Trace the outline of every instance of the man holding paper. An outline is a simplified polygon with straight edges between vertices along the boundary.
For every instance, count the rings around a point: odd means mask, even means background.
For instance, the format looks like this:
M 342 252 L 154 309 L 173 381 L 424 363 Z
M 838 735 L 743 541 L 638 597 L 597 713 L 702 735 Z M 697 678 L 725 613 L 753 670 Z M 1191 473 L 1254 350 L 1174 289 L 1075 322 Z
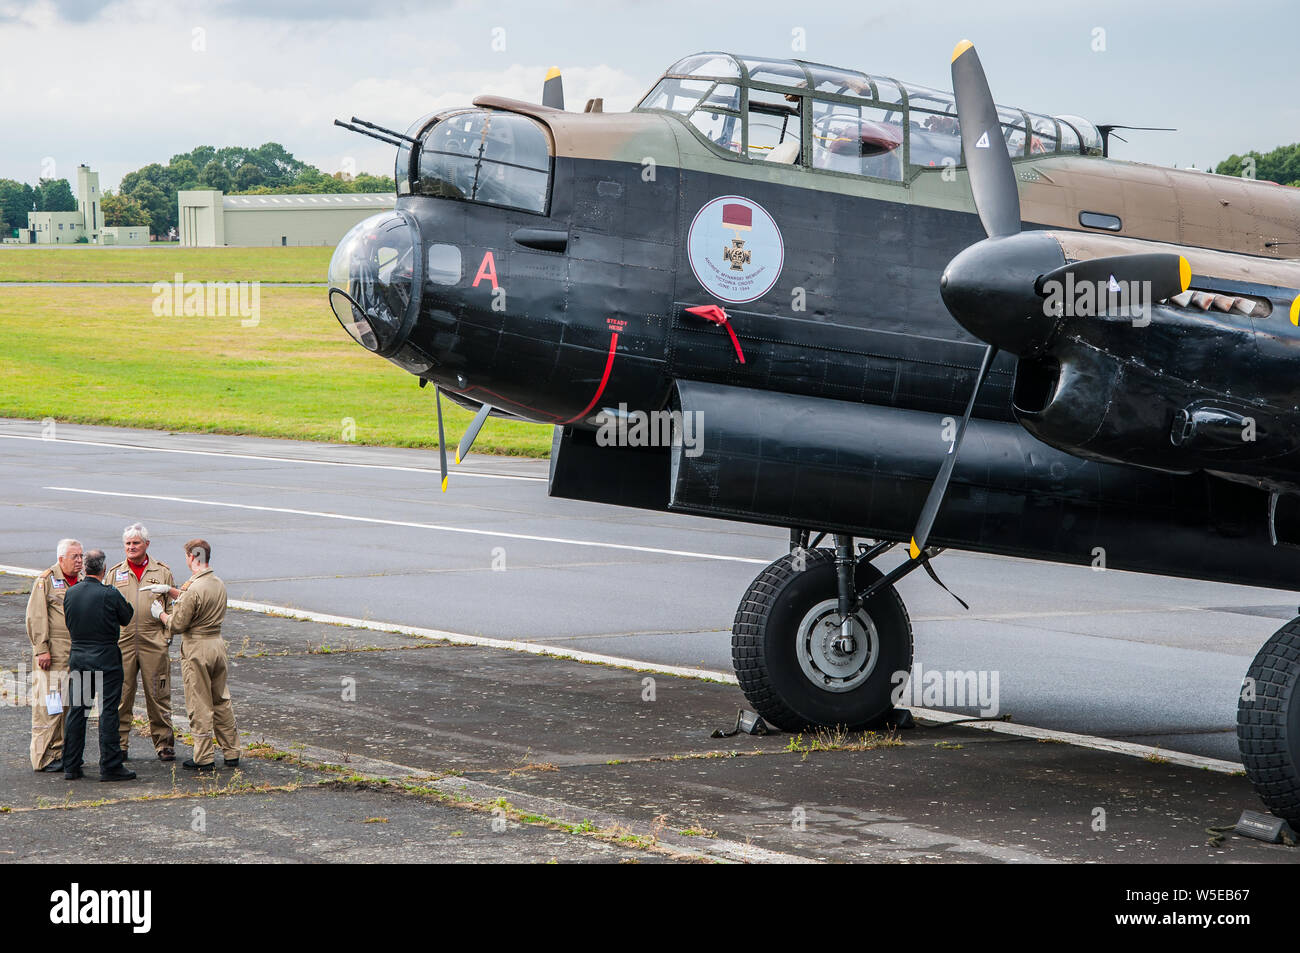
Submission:
M 64 722 L 62 695 L 67 679 L 70 649 L 69 633 L 64 618 L 64 597 L 81 578 L 83 555 L 82 545 L 74 539 L 63 539 L 57 545 L 56 564 L 38 575 L 33 584 L 26 611 L 26 630 L 33 649 L 32 720 L 30 758 L 33 771 L 56 772 L 63 770 Z
M 91 550 L 85 557 L 86 580 L 69 593 L 65 603 L 66 619 L 71 638 L 70 670 L 71 696 L 68 707 L 63 765 L 65 780 L 75 780 L 81 778 L 87 714 L 96 693 L 100 695 L 99 743 L 101 781 L 123 781 L 135 779 L 136 774 L 124 768 L 119 735 L 118 713 L 123 681 L 122 655 L 119 645 L 121 627 L 130 623 L 134 610 L 118 590 L 103 583 L 106 557 L 102 550 Z
M 211 547 L 204 539 L 192 539 L 184 545 L 186 563 L 192 574 L 181 589 L 170 591 L 176 600 L 173 612 L 167 613 L 157 601 L 151 607 L 151 613 L 168 627 L 169 631 L 182 637 L 182 672 L 186 703 L 193 741 L 193 757 L 182 763 L 182 768 L 204 772 L 215 771 L 214 737 L 223 754 L 225 767 L 238 767 L 240 751 L 228 683 L 228 663 L 227 644 L 220 633 L 227 607 L 227 589 L 209 566 Z

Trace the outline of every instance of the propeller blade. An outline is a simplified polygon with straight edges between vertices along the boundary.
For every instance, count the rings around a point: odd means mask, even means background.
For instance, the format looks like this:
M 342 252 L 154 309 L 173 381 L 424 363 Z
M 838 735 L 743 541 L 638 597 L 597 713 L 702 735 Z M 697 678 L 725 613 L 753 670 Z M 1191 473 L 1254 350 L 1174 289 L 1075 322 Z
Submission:
M 1088 283 L 1104 288 L 1109 286 L 1112 280 L 1127 288 L 1131 282 L 1150 282 L 1149 302 L 1171 298 L 1187 290 L 1191 280 L 1191 266 L 1185 257 L 1170 253 L 1151 253 L 1105 257 L 1066 264 L 1042 276 L 1034 288 L 1041 295 L 1052 281 L 1064 286 L 1069 275 L 1073 275 L 1072 284 L 1076 286 Z
M 981 64 L 971 41 L 964 40 L 954 49 L 951 71 L 963 148 L 975 205 L 987 235 L 992 238 L 1018 233 L 1021 229 L 1021 215 L 1016 180 L 997 111 Z
M 543 88 L 542 105 L 563 110 L 564 102 L 561 72 L 558 67 L 552 67 L 548 72 L 545 79 Z
M 446 493 L 448 478 L 448 469 L 443 419 L 440 398 L 440 389 L 435 383 L 435 396 L 438 426 L 441 484 L 441 491 Z
M 456 451 L 455 462 L 459 465 L 467 455 L 484 423 L 492 409 L 491 405 L 484 403 L 480 407 L 474 418 L 462 437 Z
M 983 360 L 963 418 L 945 457 L 939 473 L 928 495 L 909 546 L 909 554 L 914 559 L 918 558 L 924 549 L 945 494 L 955 465 L 956 458 L 980 390 L 988 374 L 997 351 L 993 346 L 987 346 Z

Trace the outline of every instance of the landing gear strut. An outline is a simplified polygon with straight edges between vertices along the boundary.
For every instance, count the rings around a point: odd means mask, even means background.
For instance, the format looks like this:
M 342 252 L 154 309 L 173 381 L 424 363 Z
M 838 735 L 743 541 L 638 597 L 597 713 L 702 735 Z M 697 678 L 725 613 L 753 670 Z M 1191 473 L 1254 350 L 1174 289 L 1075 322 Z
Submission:
M 857 729 L 878 725 L 892 710 L 896 673 L 909 673 L 912 659 L 912 631 L 905 605 L 888 579 L 870 561 L 893 544 L 879 544 L 855 556 L 851 536 L 835 535 L 835 549 L 807 548 L 808 533 L 796 531 L 791 536 L 792 551 L 769 565 L 750 586 L 740 604 L 733 624 L 732 657 L 739 683 L 752 707 L 775 727 L 789 731 L 821 726 Z
M 1262 647 L 1249 668 L 1239 699 L 1237 725 L 1239 748 L 1247 775 L 1259 796 L 1274 814 L 1300 830 L 1300 616 L 1277 631 Z

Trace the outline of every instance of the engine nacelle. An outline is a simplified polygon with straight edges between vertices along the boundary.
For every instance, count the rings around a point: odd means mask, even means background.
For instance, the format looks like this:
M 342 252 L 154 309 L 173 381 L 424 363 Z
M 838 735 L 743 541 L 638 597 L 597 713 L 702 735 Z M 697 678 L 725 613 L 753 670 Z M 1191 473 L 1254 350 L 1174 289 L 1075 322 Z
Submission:
M 1089 459 L 1147 467 L 1174 473 L 1210 471 L 1264 485 L 1291 486 L 1300 478 L 1300 417 L 1237 399 L 1132 359 L 1125 359 L 1074 340 L 1063 343 L 1052 355 L 1020 361 L 1013 397 L 1016 418 L 1033 436 L 1055 447 Z

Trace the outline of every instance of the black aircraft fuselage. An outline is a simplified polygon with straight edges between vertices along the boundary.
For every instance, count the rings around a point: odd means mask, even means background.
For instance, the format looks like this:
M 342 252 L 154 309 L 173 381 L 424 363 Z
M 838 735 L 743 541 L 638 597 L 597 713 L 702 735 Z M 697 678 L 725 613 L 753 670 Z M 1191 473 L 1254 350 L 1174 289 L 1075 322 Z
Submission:
M 813 63 L 698 53 L 675 64 L 631 114 L 603 114 L 595 100 L 583 114 L 492 97 L 421 120 L 404 135 L 360 122 L 398 147 L 396 210 L 363 221 L 342 240 L 330 265 L 330 305 L 353 338 L 464 406 L 478 412 L 458 447 L 458 461 L 489 413 L 552 425 L 551 495 L 790 528 L 790 551 L 763 569 L 741 600 L 732 629 L 732 663 L 749 704 L 778 729 L 879 727 L 897 716 L 892 688 L 912 667 L 912 627 L 893 583 L 949 548 L 1295 590 L 1300 586 L 1300 262 L 1283 256 L 1300 242 L 1300 189 L 1108 160 L 1099 130 L 1078 117 L 1052 117 L 996 106 L 971 43 L 953 50 L 954 95 Z M 1238 737 L 1248 777 L 1277 815 L 1300 825 L 1300 618 L 1281 628 L 1256 655 L 1238 699 Z M 874 560 L 904 540 L 908 558 L 885 573 Z M 558 74 L 551 75 L 543 98 L 562 106 Z
M 556 426 L 550 492 L 559 496 L 890 540 L 906 540 L 977 378 L 984 345 L 955 321 L 939 295 L 939 277 L 956 254 L 984 237 L 961 170 L 913 169 L 905 181 L 861 189 L 846 176 L 715 155 L 685 121 L 664 113 L 575 114 L 484 96 L 473 109 L 451 110 L 415 124 L 399 153 L 397 217 L 410 232 L 411 293 L 393 300 L 390 331 L 352 335 L 465 406 Z M 932 541 L 943 547 L 1300 590 L 1300 550 L 1273 541 L 1300 542 L 1300 515 L 1242 467 L 1222 479 L 1210 465 L 1169 458 L 1170 416 L 1202 395 L 1194 381 L 1181 388 L 1176 372 L 1127 360 L 1118 370 L 1017 358 L 1003 350 L 983 387 Z M 1131 164 L 1059 153 L 1019 159 L 1027 229 L 1060 229 L 1064 220 L 1089 241 L 1149 239 L 1139 222 L 1177 214 L 1187 187 L 1180 179 L 1149 208 L 1120 187 Z M 441 123 L 473 125 L 482 116 L 526 117 L 548 134 L 544 199 L 507 190 L 496 205 L 449 183 L 467 144 L 430 139 Z M 697 219 L 732 199 L 775 225 L 780 259 L 741 261 L 741 274 L 766 269 L 753 300 L 729 301 L 727 282 L 702 269 L 731 270 L 728 245 L 707 246 L 708 267 L 692 244 Z M 690 456 L 679 446 L 602 446 L 595 438 L 603 416 L 667 409 L 699 414 L 703 448 Z M 1102 413 L 1127 405 L 1118 434 L 1106 444 L 1108 420 L 1066 421 L 1087 431 L 1076 443 L 1033 430 L 1062 416 L 1049 397 L 1081 382 Z M 1045 186 L 1082 171 L 1114 186 L 1114 201 L 1055 197 Z M 1215 286 L 1269 301 L 1277 328 L 1293 295 L 1281 283 L 1237 278 Z M 1080 229 L 1074 217 L 1081 201 L 1135 220 L 1117 238 Z M 366 246 L 348 236 L 331 268 L 331 284 L 347 289 Z M 1225 315 L 1166 307 L 1162 318 L 1203 328 L 1233 332 Z M 737 341 L 723 328 L 686 309 L 723 306 Z M 1208 252 L 1237 259 L 1244 240 L 1231 235 Z M 1300 354 L 1300 342 L 1284 333 L 1270 339 L 1281 354 Z M 1299 438 L 1262 463 L 1268 468 L 1300 446 Z M 1235 334 L 1254 338 L 1252 320 L 1237 317 Z M 519 135 L 504 146 L 527 151 Z M 724 234 L 746 237 L 754 224 Z M 1223 402 L 1225 386 L 1205 392 Z M 446 161 L 430 162 L 436 144 Z M 1119 371 L 1131 386 L 1116 390 Z

